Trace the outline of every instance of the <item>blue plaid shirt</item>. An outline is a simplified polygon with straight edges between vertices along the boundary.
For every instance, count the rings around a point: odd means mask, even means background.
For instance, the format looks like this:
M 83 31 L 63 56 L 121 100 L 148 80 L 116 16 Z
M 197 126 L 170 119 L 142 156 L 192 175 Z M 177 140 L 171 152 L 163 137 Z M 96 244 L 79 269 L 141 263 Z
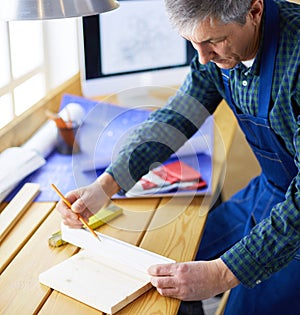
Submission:
M 107 170 L 117 181 L 123 190 L 127 191 L 149 170 L 154 162 L 163 162 L 197 131 L 207 116 L 213 113 L 225 95 L 220 69 L 214 64 L 201 65 L 196 55 L 191 64 L 191 71 L 175 96 L 167 103 L 165 107 L 154 112 L 144 124 L 137 128 L 115 162 L 111 164 Z M 298 173 L 288 188 L 285 201 L 275 206 L 272 211 L 279 222 L 273 224 L 270 218 L 263 221 L 256 227 L 256 231 L 247 236 L 222 255 L 222 259 L 245 286 L 252 287 L 286 265 L 295 255 L 300 246 L 300 172 Z M 271 127 L 284 144 L 286 149 L 294 158 L 296 165 L 300 171 L 300 21 L 300 5 L 282 1 L 277 1 L 280 11 L 280 36 L 272 89 L 272 99 L 274 104 L 269 114 L 270 123 Z M 233 69 L 235 86 L 232 97 L 241 112 L 253 115 L 257 115 L 258 105 L 258 95 L 260 60 L 261 51 L 259 51 L 252 67 L 248 68 L 241 63 Z M 241 83 L 247 75 L 247 88 Z M 280 232 L 285 228 L 289 229 L 289 234 Z M 274 252 L 281 252 L 280 257 L 274 256 Z

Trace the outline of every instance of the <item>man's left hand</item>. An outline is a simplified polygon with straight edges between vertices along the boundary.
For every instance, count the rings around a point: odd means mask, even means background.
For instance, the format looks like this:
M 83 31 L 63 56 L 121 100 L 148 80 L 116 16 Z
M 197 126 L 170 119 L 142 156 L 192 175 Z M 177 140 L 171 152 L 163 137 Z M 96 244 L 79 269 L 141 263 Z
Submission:
M 239 281 L 221 259 L 218 259 L 210 261 L 201 261 L 178 263 L 155 265 L 150 267 L 148 271 L 151 276 L 151 284 L 156 287 L 158 291 L 161 295 L 175 298 L 187 301 L 207 299 L 238 285 Z

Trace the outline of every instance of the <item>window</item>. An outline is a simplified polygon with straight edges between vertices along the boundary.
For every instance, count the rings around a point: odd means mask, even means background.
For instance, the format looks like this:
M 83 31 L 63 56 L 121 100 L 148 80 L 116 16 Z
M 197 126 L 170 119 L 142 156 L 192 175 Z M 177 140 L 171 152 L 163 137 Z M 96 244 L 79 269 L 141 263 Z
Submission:
M 77 19 L 69 19 L 42 21 L 20 21 L 8 22 L 0 21 L 0 113 L 0 128 L 4 127 L 16 117 L 22 114 L 44 97 L 48 92 L 61 84 L 79 71 L 78 55 L 77 26 Z

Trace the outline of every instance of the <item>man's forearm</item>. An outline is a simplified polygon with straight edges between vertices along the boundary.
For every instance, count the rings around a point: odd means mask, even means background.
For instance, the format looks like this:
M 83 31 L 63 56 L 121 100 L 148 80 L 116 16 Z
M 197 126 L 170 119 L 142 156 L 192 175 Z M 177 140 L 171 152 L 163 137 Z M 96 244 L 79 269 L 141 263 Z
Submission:
M 109 173 L 105 172 L 103 174 L 98 177 L 96 181 L 99 183 L 102 189 L 109 198 L 110 198 L 115 194 L 119 192 L 120 188 L 120 187 L 113 177 L 109 174 Z

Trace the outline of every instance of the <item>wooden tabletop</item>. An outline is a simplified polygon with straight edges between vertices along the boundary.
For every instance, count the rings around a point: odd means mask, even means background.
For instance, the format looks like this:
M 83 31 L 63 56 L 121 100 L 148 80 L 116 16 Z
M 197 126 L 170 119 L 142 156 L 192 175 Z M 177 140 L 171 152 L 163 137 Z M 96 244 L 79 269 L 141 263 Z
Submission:
M 224 178 L 226 166 L 226 157 L 232 142 L 236 127 L 236 121 L 226 104 L 222 104 L 218 109 L 215 115 L 215 140 L 213 170 L 213 192 L 211 196 L 190 198 L 192 197 L 127 199 L 114 201 L 124 209 L 124 214 L 98 229 L 102 233 L 106 234 L 179 261 L 188 261 L 193 259 L 201 239 L 208 211 L 220 192 Z M 38 275 L 52 266 L 77 253 L 79 249 L 70 244 L 56 248 L 48 247 L 48 237 L 59 229 L 60 223 L 60 217 L 55 209 L 55 202 L 33 203 L 6 237 L 0 245 L 0 314 L 48 314 L 77 314 L 102 314 L 94 309 L 40 284 L 38 280 Z M 160 296 L 154 288 L 153 288 L 116 314 L 144 315 L 155 314 L 177 314 L 180 301 Z

